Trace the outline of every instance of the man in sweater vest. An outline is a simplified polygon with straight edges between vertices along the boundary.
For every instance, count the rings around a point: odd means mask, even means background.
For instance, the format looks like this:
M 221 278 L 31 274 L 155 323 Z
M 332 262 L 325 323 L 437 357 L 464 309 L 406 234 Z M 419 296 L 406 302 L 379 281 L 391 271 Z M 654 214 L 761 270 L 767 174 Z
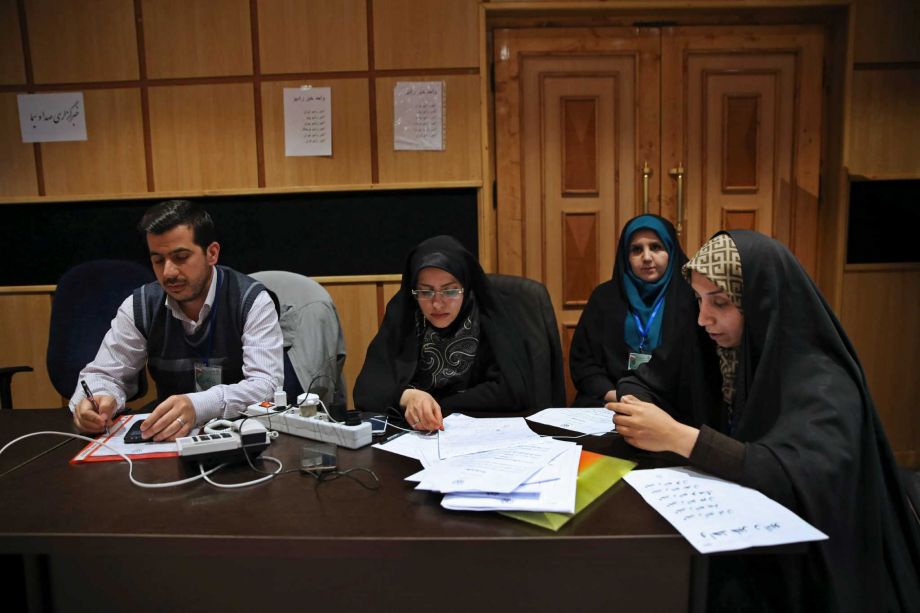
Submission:
M 141 427 L 145 440 L 165 441 L 188 435 L 191 429 L 215 417 L 236 417 L 247 405 L 269 399 L 283 381 L 282 334 L 274 304 L 264 287 L 252 278 L 217 264 L 220 248 L 210 214 L 190 201 L 170 200 L 149 208 L 137 227 L 144 234 L 157 281 L 138 288 L 121 305 L 95 359 L 82 370 L 80 380 L 86 382 L 94 398 L 89 400 L 79 384 L 70 402 L 76 427 L 82 432 L 98 432 L 111 425 L 113 417 L 124 408 L 125 400 L 136 392 L 136 374 L 146 366 L 156 384 L 159 403 Z

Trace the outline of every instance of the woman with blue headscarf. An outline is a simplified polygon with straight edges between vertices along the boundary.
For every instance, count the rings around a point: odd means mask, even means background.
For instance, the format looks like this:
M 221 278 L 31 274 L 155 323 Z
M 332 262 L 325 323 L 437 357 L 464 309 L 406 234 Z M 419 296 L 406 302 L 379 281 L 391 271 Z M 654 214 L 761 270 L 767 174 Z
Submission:
M 674 227 L 668 220 L 655 215 L 645 214 L 632 219 L 625 226 L 619 240 L 612 279 L 598 286 L 591 295 L 576 329 L 570 351 L 570 370 L 577 393 L 574 405 L 600 407 L 616 399 L 616 383 L 629 372 L 641 368 L 669 369 L 679 367 L 679 349 L 682 340 L 699 334 L 695 321 L 696 304 L 692 293 L 683 282 L 673 282 L 674 270 L 679 270 L 688 259 L 679 245 Z

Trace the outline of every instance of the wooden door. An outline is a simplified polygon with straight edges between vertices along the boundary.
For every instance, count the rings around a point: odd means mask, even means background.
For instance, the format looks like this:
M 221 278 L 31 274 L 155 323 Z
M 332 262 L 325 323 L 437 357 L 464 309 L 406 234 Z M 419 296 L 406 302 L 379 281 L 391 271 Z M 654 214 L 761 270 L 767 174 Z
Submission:
M 623 223 L 641 211 L 641 166 L 658 159 L 659 111 L 658 30 L 608 28 L 586 30 L 549 29 L 499 30 L 495 32 L 496 114 L 496 139 L 498 167 L 498 262 L 500 273 L 523 275 L 543 282 L 549 290 L 561 331 L 566 358 L 572 334 L 593 287 L 611 277 L 616 241 Z M 650 198 L 657 201 L 657 186 L 653 186 Z
M 592 288 L 611 276 L 616 243 L 624 223 L 644 210 L 641 167 L 647 162 L 651 171 L 648 211 L 668 217 L 681 231 L 681 243 L 689 256 L 718 229 L 750 228 L 774 236 L 788 245 L 814 277 L 816 267 L 818 187 L 820 167 L 823 33 L 819 27 L 799 26 L 693 27 L 673 28 L 583 28 L 496 30 L 494 40 L 498 271 L 526 276 L 543 282 L 549 290 L 560 326 L 566 363 L 572 334 Z
M 816 271 L 817 215 L 820 162 L 823 34 L 819 27 L 693 27 L 668 29 L 662 36 L 662 162 L 661 187 L 663 215 L 681 223 L 682 243 L 689 256 L 718 229 L 751 228 L 775 237 L 789 246 L 813 277 Z M 683 169 L 683 205 L 679 208 L 677 169 Z

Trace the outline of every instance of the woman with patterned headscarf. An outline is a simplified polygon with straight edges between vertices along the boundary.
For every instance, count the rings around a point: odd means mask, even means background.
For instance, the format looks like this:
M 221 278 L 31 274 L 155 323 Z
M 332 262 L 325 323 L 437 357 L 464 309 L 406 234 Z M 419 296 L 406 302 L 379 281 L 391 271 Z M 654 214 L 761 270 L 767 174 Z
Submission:
M 837 319 L 797 260 L 781 243 L 752 231 L 733 231 L 717 234 L 682 268 L 700 302 L 698 321 L 718 347 L 720 376 L 708 377 L 701 373 L 688 350 L 682 376 L 695 381 L 691 393 L 678 400 L 695 418 L 682 424 L 658 406 L 658 391 L 668 385 L 639 371 L 619 384 L 620 402 L 610 403 L 618 431 L 631 444 L 644 450 L 677 452 L 703 471 L 754 488 L 787 507 L 829 536 L 828 540 L 807 544 L 803 555 L 714 556 L 710 561 L 709 610 L 910 611 L 920 610 L 920 530 L 899 480 L 895 462 L 854 350 Z
M 389 303 L 380 329 L 368 348 L 367 356 L 354 388 L 355 404 L 359 409 L 381 411 L 393 408 L 399 411 L 413 428 L 427 431 L 443 429 L 442 414 L 454 410 L 518 410 L 532 406 L 530 364 L 523 337 L 478 262 L 455 238 L 438 236 L 422 242 L 409 254 L 399 291 Z
M 674 227 L 668 220 L 655 215 L 645 214 L 631 219 L 623 228 L 617 248 L 612 279 L 598 286 L 590 297 L 573 336 L 569 357 L 570 372 L 577 391 L 574 406 L 600 407 L 616 398 L 616 382 L 629 372 L 648 362 L 648 367 L 666 372 L 675 377 L 681 345 L 699 332 L 693 321 L 696 306 L 691 289 L 679 279 L 673 278 L 687 260 L 679 244 Z

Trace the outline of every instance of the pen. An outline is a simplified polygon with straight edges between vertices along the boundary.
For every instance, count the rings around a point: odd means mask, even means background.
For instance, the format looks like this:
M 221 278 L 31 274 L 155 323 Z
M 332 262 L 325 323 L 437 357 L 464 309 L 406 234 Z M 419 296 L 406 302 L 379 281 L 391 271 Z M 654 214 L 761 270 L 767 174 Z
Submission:
M 394 434 L 385 439 L 385 442 L 389 442 L 405 434 L 405 432 L 400 432 L 395 434 Z
M 81 380 L 80 382 L 86 397 L 91 403 L 98 414 L 100 412 L 98 403 L 96 401 L 90 389 L 85 380 Z M 104 425 L 105 429 L 106 435 L 110 435 L 109 429 L 107 425 Z

